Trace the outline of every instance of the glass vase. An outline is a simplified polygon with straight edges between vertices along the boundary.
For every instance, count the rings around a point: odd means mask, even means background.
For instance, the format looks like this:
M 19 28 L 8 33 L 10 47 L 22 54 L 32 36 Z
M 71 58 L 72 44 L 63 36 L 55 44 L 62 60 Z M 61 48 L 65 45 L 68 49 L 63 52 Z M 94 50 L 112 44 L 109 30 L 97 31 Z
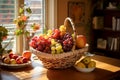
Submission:
M 24 36 L 22 33 L 21 35 L 17 35 L 16 38 L 16 53 L 20 55 L 21 55 L 24 49 L 23 44 L 24 46 L 24 42 L 23 38 L 24 40 L 23 36 Z

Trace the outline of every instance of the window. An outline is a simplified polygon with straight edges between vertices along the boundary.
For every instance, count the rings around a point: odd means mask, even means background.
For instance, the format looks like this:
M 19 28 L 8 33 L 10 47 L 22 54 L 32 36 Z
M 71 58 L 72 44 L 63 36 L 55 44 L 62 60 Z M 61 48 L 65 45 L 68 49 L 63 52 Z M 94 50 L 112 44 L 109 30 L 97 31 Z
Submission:
M 5 46 L 14 35 L 14 31 L 16 27 L 14 26 L 16 26 L 13 22 L 13 21 L 15 18 L 17 14 L 17 7 L 15 6 L 18 6 L 18 2 L 16 2 L 21 0 L 0 0 L 0 20 L 1 24 L 0 22 L 1 25 L 6 27 L 8 29 L 9 33 L 8 33 L 9 35 L 7 39 L 8 40 L 3 41 L 2 45 Z M 28 22 L 28 25 L 26 26 L 30 26 L 30 24 L 34 23 L 32 22 L 39 23 L 41 27 L 39 31 L 36 33 L 40 33 L 42 32 L 44 27 L 43 27 L 45 22 L 44 11 L 45 13 L 44 9 L 45 11 L 44 7 L 45 9 L 45 0 L 24 0 L 24 2 L 26 5 L 27 6 L 31 7 L 33 13 L 32 14 Z M 12 41 L 6 49 L 13 49 L 14 47 L 13 48 L 15 40 L 15 39 L 13 40 Z M 28 27 L 27 29 L 29 29 Z
M 3 26 L 4 26 L 8 29 L 9 33 L 8 32 L 9 35 L 7 40 L 3 41 L 2 45 L 5 46 L 13 36 L 14 34 L 13 30 L 14 32 L 14 28 L 15 24 L 13 24 L 13 20 L 15 17 L 15 6 L 18 4 L 15 4 L 15 0 L 0 0 L 0 25 Z M 13 41 L 12 39 L 12 42 L 10 44 L 7 48 L 13 48 L 10 46 L 13 46 L 14 39 Z
M 46 0 L 25 0 L 25 3 L 27 7 L 28 5 L 31 9 L 32 10 L 32 14 L 28 21 L 29 24 L 27 25 L 29 26 L 33 23 L 37 23 L 41 25 L 39 26 L 42 26 L 40 31 L 38 31 L 38 33 L 42 33 L 43 31 L 43 27 L 45 22 L 44 18 L 45 20 L 44 11 L 45 13 L 44 9 L 45 11 L 44 7 L 45 9 L 45 3 L 44 5 L 45 1 Z M 27 29 L 29 29 L 28 27 Z

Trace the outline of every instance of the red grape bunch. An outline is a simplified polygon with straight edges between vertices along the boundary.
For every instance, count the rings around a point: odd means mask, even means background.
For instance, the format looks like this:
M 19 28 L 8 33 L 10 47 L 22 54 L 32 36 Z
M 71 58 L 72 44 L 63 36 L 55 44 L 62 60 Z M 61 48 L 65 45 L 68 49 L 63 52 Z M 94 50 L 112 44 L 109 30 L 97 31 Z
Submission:
M 30 41 L 30 46 L 37 50 L 42 52 L 49 53 L 51 52 L 51 47 L 50 49 L 51 44 L 51 40 L 50 42 L 49 38 L 47 39 L 42 36 L 37 37 L 36 35 L 34 38 L 33 36 L 31 43 Z
M 73 46 L 73 38 L 70 33 L 66 33 L 63 38 L 63 48 L 64 52 L 71 51 L 71 50 Z

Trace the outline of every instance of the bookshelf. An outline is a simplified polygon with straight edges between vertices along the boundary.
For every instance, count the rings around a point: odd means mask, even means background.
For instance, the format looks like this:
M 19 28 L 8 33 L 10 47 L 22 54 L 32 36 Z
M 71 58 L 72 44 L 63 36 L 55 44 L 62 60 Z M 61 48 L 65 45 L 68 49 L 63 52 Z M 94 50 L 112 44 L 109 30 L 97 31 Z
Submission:
M 92 52 L 100 53 L 100 55 L 102 55 L 106 56 L 120 59 L 120 0 L 102 0 L 103 7 L 101 8 L 96 8 L 94 9 L 93 24 L 93 36 L 94 34 L 93 40 L 91 46 L 92 44 Z

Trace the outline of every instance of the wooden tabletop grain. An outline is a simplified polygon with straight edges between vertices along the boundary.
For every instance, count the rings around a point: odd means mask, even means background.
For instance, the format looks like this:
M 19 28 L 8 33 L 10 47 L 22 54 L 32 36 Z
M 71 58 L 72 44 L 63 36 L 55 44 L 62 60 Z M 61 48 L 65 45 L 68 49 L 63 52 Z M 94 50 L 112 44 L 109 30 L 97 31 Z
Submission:
M 0 71 L 0 80 L 101 80 L 106 77 L 110 75 L 115 72 L 120 70 L 120 60 L 106 57 L 102 56 L 101 56 L 96 55 L 92 57 L 92 60 L 96 61 L 96 68 L 93 72 L 87 73 L 80 72 L 78 71 L 73 67 L 72 67 L 65 69 L 55 70 L 47 69 L 43 67 L 42 62 L 35 57 L 35 60 L 33 60 L 32 64 L 24 68 L 16 69 L 12 69 L 4 67 L 1 66 Z

